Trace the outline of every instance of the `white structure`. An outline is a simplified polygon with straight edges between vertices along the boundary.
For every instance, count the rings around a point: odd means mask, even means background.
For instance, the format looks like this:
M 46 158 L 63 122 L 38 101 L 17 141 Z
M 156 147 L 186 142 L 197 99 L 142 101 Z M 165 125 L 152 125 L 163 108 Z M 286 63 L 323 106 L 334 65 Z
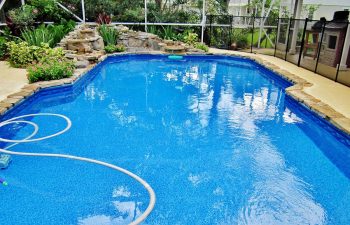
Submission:
M 322 17 L 324 17 L 328 20 L 332 20 L 334 12 L 337 11 L 342 11 L 346 10 L 350 11 L 350 0 L 338 0 L 334 1 L 324 0 L 304 0 L 304 2 L 303 6 L 306 7 L 312 5 L 318 5 L 318 9 L 314 12 L 312 16 L 314 20 L 318 20 Z M 302 13 L 301 18 L 306 18 L 309 16 L 307 11 L 303 10 Z

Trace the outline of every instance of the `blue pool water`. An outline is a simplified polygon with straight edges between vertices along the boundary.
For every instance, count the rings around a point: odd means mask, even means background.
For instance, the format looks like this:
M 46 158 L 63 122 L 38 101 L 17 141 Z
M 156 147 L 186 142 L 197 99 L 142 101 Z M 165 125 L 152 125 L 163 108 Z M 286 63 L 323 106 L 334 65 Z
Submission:
M 2 121 L 16 116 L 33 113 L 58 113 L 69 117 L 72 122 L 72 128 L 62 135 L 38 142 L 18 144 L 9 149 L 13 151 L 60 153 L 93 158 L 118 165 L 131 171 L 143 178 L 153 187 L 157 196 L 155 209 L 143 224 L 346 224 L 350 224 L 350 138 L 336 130 L 285 95 L 284 89 L 290 85 L 266 69 L 247 59 L 215 56 L 187 56 L 182 60 L 169 60 L 166 56 L 130 55 L 108 58 L 73 86 L 43 90 L 3 117 Z M 0 170 L 0 178 L 6 179 L 9 186 L 0 186 L 0 224 L 33 225 L 61 224 L 97 225 L 127 224 L 139 216 L 146 208 L 150 197 L 140 184 L 124 174 L 97 165 L 63 159 L 13 156 L 13 162 L 7 170 Z M 66 123 L 62 118 L 48 117 L 34 117 L 29 119 L 40 127 L 37 137 L 43 137 L 64 129 Z M 11 124 L 0 128 L 0 137 L 22 140 L 33 132 L 33 126 L 22 124 Z M 0 141 L 0 148 L 10 145 Z

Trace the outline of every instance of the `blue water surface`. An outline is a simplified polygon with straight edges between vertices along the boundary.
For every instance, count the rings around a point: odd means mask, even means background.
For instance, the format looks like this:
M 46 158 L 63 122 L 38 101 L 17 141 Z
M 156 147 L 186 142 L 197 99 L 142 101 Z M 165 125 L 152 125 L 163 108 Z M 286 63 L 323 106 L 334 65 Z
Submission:
M 183 60 L 169 60 L 166 56 L 148 55 L 128 55 L 109 57 L 73 86 L 43 90 L 4 116 L 1 120 L 32 113 L 56 113 L 66 115 L 72 122 L 72 128 L 62 135 L 38 142 L 24 143 L 11 147 L 13 151 L 32 152 L 61 153 L 93 158 L 124 167 L 146 180 L 153 188 L 157 196 L 156 206 L 144 224 L 325 224 L 343 225 L 350 224 L 350 139 L 285 95 L 284 89 L 291 85 L 268 70 L 247 59 L 219 56 L 185 56 Z M 4 178 L 10 185 L 0 187 L 0 224 L 28 225 L 68 224 L 95 225 L 127 224 L 139 216 L 148 207 L 149 199 L 147 191 L 137 182 L 125 175 L 101 166 L 65 159 L 13 156 L 13 161 L 9 168 L 0 171 L 0 178 Z M 38 116 L 29 119 L 39 125 L 39 131 L 35 138 L 52 134 L 65 128 L 66 123 L 62 118 Z M 22 139 L 33 133 L 33 126 L 18 123 L 4 126 L 0 130 L 1 138 Z M 0 148 L 10 145 L 0 141 Z

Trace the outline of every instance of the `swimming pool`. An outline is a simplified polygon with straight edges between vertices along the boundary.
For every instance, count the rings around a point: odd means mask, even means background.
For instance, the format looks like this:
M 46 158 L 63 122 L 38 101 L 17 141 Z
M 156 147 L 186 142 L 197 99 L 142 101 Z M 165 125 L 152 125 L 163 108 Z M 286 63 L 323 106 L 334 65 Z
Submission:
M 222 56 L 187 56 L 182 60 L 169 60 L 165 55 L 125 55 L 107 58 L 74 85 L 43 90 L 6 114 L 1 121 L 25 114 L 50 113 L 65 115 L 73 124 L 67 132 L 53 138 L 36 142 L 23 143 L 10 147 L 13 151 L 69 154 L 97 159 L 120 166 L 140 176 L 152 186 L 157 196 L 155 208 L 144 224 L 350 224 L 350 168 L 349 137 L 334 128 L 285 95 L 284 89 L 291 85 L 270 71 L 247 59 Z M 124 174 L 97 165 L 64 159 L 13 156 L 13 162 L 7 170 L 0 170 L 0 177 L 5 179 L 10 185 L 0 188 L 0 224 L 127 224 L 139 216 L 148 207 L 149 197 L 143 186 Z M 64 130 L 68 123 L 60 117 L 37 116 L 29 119 L 40 127 L 36 139 Z M 0 127 L 1 138 L 22 139 L 33 133 L 33 126 L 18 123 Z M 0 141 L 0 148 L 10 145 Z

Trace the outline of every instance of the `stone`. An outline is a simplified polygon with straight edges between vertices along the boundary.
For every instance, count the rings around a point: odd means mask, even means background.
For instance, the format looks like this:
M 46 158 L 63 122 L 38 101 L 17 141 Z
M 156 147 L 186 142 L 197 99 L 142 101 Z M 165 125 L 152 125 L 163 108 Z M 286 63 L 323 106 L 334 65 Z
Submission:
M 75 67 L 78 68 L 85 68 L 90 64 L 88 60 L 81 60 L 83 61 L 79 61 L 75 62 Z
M 93 50 L 97 50 L 98 51 L 103 50 L 105 46 L 104 45 L 103 39 L 102 38 L 98 38 L 96 41 L 92 42 L 92 46 Z
M 65 54 L 65 57 L 69 59 L 73 59 L 77 58 L 77 55 L 72 53 L 69 53 Z
M 338 118 L 332 118 L 331 117 L 330 122 L 333 124 L 341 130 L 347 133 L 348 134 L 350 134 L 350 119 L 345 117 L 340 117 Z
M 13 98 L 9 98 L 9 97 L 5 99 L 1 102 L 4 103 L 17 104 L 20 100 L 21 99 Z
M 9 109 L 5 108 L 0 107 L 0 115 L 6 114 L 4 113 Z
M 4 108 L 7 109 L 11 107 L 12 107 L 13 104 L 12 103 L 4 102 L 0 102 L 0 108 Z
M 25 86 L 21 89 L 36 91 L 40 88 L 37 84 L 29 84 Z
M 116 26 L 116 30 L 121 33 L 125 33 L 129 31 L 129 28 L 125 26 L 121 25 L 117 25 L 119 26 Z

